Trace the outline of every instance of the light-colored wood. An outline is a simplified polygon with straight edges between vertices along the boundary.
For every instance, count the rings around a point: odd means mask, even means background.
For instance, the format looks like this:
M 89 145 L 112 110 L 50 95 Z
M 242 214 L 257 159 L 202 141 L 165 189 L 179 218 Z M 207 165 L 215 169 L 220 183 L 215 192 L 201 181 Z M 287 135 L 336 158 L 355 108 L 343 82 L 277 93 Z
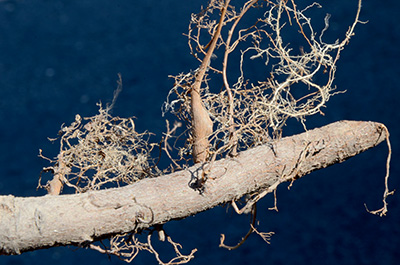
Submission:
M 200 164 L 181 171 L 155 178 L 144 179 L 126 187 L 89 192 L 81 194 L 37 197 L 28 197 L 0 196 L 0 254 L 17 254 L 27 251 L 60 245 L 79 244 L 95 241 L 113 234 L 134 231 L 173 220 L 187 217 L 241 197 L 252 192 L 264 190 L 283 178 L 290 179 L 300 177 L 314 171 L 345 160 L 377 145 L 385 139 L 386 133 L 382 124 L 373 122 L 341 121 L 314 130 L 275 141 L 269 146 L 260 146 L 240 153 L 237 157 L 214 161 L 202 194 L 190 187 L 189 182 L 203 171 Z

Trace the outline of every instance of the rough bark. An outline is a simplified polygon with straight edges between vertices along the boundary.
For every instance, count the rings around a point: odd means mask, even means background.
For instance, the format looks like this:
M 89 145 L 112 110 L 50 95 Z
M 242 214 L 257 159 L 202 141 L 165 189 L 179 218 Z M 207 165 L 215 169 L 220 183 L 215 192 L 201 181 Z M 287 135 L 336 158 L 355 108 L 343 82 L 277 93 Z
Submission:
M 241 197 L 251 192 L 266 189 L 282 179 L 297 178 L 314 171 L 345 160 L 359 153 L 377 145 L 385 139 L 386 133 L 382 124 L 373 122 L 341 121 L 297 135 L 276 140 L 271 146 L 261 146 L 239 153 L 238 157 L 214 161 L 203 194 L 189 187 L 188 183 L 201 171 L 201 166 L 197 165 L 181 171 L 155 178 L 144 179 L 126 187 L 69 195 L 34 197 L 15 197 L 11 195 L 0 197 L 0 254 L 18 254 L 27 251 L 60 245 L 81 244 L 94 241 L 112 234 L 132 231 L 186 217 Z

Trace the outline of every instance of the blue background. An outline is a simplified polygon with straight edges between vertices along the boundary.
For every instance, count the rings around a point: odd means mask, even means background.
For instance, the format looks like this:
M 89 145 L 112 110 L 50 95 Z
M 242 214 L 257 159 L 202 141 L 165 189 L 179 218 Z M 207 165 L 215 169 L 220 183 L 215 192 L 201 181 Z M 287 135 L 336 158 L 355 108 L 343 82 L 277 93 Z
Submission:
M 181 34 L 186 32 L 191 12 L 198 13 L 204 1 L 196 0 L 130 1 L 126 0 L 34 1 L 25 0 L 7 1 L 2 0 L 0 7 L 0 195 L 12 194 L 18 196 L 37 196 L 45 193 L 36 190 L 39 173 L 46 163 L 37 156 L 40 147 L 48 156 L 56 156 L 58 145 L 47 142 L 47 137 L 55 137 L 62 123 L 71 123 L 78 112 L 83 117 L 97 114 L 96 102 L 110 102 L 116 85 L 117 73 L 122 73 L 124 88 L 114 109 L 115 116 L 137 116 L 136 124 L 139 131 L 148 130 L 160 137 L 165 125 L 160 108 L 173 82 L 168 76 L 196 68 L 198 64 L 189 53 L 186 38 Z M 265 198 L 259 205 L 260 231 L 275 231 L 269 246 L 254 234 L 239 250 L 229 251 L 218 248 L 220 232 L 227 234 L 228 243 L 235 244 L 248 230 L 248 216 L 238 216 L 229 209 L 219 207 L 186 219 L 169 223 L 165 228 L 170 235 L 184 246 L 184 253 L 193 248 L 199 248 L 193 264 L 400 264 L 400 228 L 398 224 L 400 215 L 399 194 L 389 198 L 389 215 L 382 218 L 366 213 L 364 202 L 372 209 L 380 208 L 387 151 L 386 144 L 381 145 L 343 163 L 311 174 L 295 182 L 289 192 L 284 184 L 278 190 L 278 213 L 266 210 L 274 203 L 271 197 Z M 341 55 L 335 83 L 339 89 L 348 92 L 333 97 L 328 103 L 325 115 L 309 118 L 309 128 L 344 119 L 377 121 L 386 124 L 390 131 L 393 150 L 390 186 L 399 190 L 399 99 L 398 95 L 400 28 L 398 21 L 400 1 L 389 1 L 364 0 L 361 18 L 370 22 L 356 27 L 356 34 Z M 126 264 L 114 257 L 110 259 L 94 251 L 78 249 L 74 247 L 59 247 L 51 249 L 25 253 L 19 256 L 0 256 L 0 264 L 14 265 L 59 264 Z M 332 13 L 331 23 L 334 36 L 342 37 L 355 15 L 356 0 L 323 1 L 323 13 Z M 155 258 L 143 252 L 133 264 L 156 264 Z M 290 122 L 285 134 L 290 134 L 296 123 Z

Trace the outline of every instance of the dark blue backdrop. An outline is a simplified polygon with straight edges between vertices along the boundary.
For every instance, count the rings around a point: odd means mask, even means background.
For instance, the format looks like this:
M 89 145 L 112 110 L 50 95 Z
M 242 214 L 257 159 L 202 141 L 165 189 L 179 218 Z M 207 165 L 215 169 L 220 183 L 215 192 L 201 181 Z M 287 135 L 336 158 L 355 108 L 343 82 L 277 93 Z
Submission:
M 42 167 L 47 164 L 36 156 L 40 147 L 50 156 L 56 155 L 58 146 L 47 141 L 47 137 L 55 137 L 61 124 L 71 122 L 77 113 L 87 117 L 96 114 L 98 101 L 109 102 L 116 87 L 117 73 L 122 73 L 124 88 L 113 112 L 118 116 L 137 116 L 137 129 L 155 132 L 159 137 L 165 123 L 159 109 L 173 82 L 166 76 L 196 68 L 197 64 L 189 53 L 184 35 L 191 12 L 198 12 L 203 0 L 130 1 L 126 0 L 109 1 L 99 0 L 62 1 L 2 0 L 0 7 L 0 195 L 41 196 L 44 191 L 36 191 L 37 180 Z M 234 214 L 222 207 L 167 225 L 167 232 L 184 245 L 184 252 L 195 247 L 199 249 L 192 264 L 396 264 L 400 263 L 399 245 L 400 237 L 398 221 L 400 216 L 399 194 L 389 198 L 389 215 L 383 218 L 366 213 L 363 203 L 374 209 L 380 207 L 387 150 L 385 144 L 381 145 L 346 162 L 314 173 L 296 182 L 289 192 L 284 186 L 278 190 L 278 213 L 266 210 L 272 205 L 272 198 L 263 199 L 259 207 L 260 227 L 265 231 L 275 231 L 270 246 L 254 235 L 239 250 L 229 251 L 218 248 L 220 233 L 226 233 L 231 243 L 236 242 L 247 230 L 248 218 Z M 336 85 L 347 93 L 332 97 L 324 116 L 313 117 L 308 124 L 310 128 L 343 119 L 372 120 L 386 124 L 392 135 L 393 154 L 390 187 L 399 189 L 399 129 L 398 94 L 400 27 L 398 21 L 400 2 L 393 0 L 384 1 L 364 0 L 361 19 L 370 23 L 357 26 L 356 34 L 343 52 L 338 67 Z M 0 257 L 0 264 L 15 265 L 58 264 L 125 264 L 115 258 L 108 259 L 95 251 L 63 247 L 26 253 L 20 256 Z M 355 13 L 356 0 L 336 0 L 329 3 L 321 2 L 326 8 L 321 11 L 332 13 L 332 28 L 338 37 L 343 36 Z M 151 255 L 141 254 L 133 264 L 157 264 Z

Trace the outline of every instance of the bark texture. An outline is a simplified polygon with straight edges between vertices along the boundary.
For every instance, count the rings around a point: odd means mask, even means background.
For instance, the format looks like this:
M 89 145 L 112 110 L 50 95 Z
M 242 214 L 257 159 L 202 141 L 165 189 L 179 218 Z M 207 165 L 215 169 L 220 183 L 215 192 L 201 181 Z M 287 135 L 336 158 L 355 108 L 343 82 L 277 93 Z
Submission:
M 200 164 L 185 170 L 155 178 L 144 179 L 125 187 L 70 195 L 31 197 L 0 196 L 0 254 L 18 254 L 27 251 L 60 245 L 83 244 L 103 238 L 111 234 L 133 231 L 189 216 L 241 197 L 248 193 L 265 189 L 283 179 L 297 178 L 314 171 L 345 160 L 377 145 L 385 139 L 386 133 L 382 124 L 373 122 L 342 121 L 276 141 L 270 146 L 261 146 L 242 152 L 235 158 L 223 159 L 213 163 L 203 194 L 189 187 L 190 180 L 202 172 Z

